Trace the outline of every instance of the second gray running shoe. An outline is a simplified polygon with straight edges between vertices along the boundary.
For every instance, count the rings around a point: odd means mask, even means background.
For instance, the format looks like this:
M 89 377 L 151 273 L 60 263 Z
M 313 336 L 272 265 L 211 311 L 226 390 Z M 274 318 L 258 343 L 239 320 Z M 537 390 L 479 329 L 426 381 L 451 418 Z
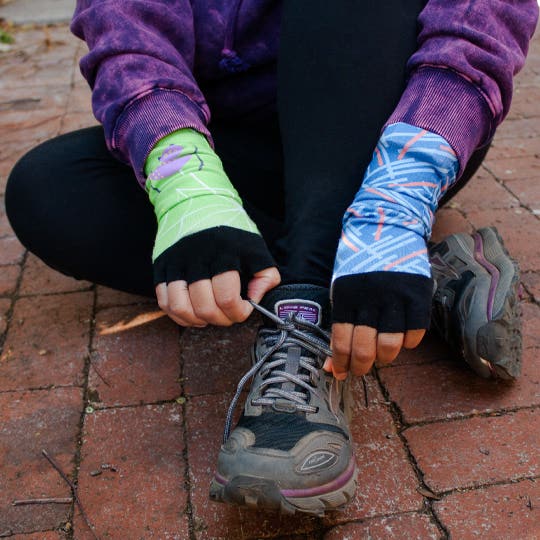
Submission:
M 433 300 L 433 324 L 445 340 L 462 355 L 464 359 L 480 377 L 512 380 L 520 376 L 522 346 L 519 295 L 519 269 L 517 264 L 509 255 L 495 227 L 480 228 L 473 234 L 454 234 L 430 248 L 430 259 L 433 276 L 436 282 L 436 289 Z
M 321 289 L 326 300 L 329 291 L 321 288 L 306 286 L 300 289 L 301 297 L 291 298 L 291 286 L 278 287 L 290 297 L 274 303 L 274 313 L 254 304 L 257 309 L 263 312 L 269 324 L 260 329 L 252 353 L 252 368 L 241 380 L 228 413 L 223 444 L 219 453 L 217 471 L 211 485 L 210 496 L 212 500 L 262 509 L 276 510 L 289 514 L 300 512 L 321 516 L 327 511 L 342 507 L 351 500 L 355 492 L 357 472 L 346 415 L 343 390 L 344 384 L 322 371 L 322 365 L 329 351 L 329 334 L 320 327 L 322 310 L 319 302 L 307 299 Z M 241 394 L 243 385 L 253 376 L 253 381 L 240 419 L 234 430 L 229 434 L 234 409 Z

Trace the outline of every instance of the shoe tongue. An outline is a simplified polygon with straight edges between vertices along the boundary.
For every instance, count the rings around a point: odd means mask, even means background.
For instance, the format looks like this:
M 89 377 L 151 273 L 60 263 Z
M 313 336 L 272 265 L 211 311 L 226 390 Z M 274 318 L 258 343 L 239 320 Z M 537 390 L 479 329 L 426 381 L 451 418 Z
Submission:
M 320 326 L 322 317 L 322 308 L 320 304 L 312 300 L 298 299 L 288 299 L 277 301 L 274 306 L 275 314 L 283 320 L 287 320 L 291 313 L 307 321 Z

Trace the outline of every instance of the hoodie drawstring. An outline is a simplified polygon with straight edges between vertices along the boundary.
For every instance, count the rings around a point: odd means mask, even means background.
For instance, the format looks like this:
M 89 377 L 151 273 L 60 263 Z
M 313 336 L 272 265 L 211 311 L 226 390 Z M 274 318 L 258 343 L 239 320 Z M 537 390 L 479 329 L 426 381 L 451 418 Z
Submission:
M 227 26 L 224 44 L 221 54 L 221 59 L 219 63 L 221 70 L 231 73 L 237 73 L 245 71 L 251 66 L 239 57 L 237 53 L 234 49 L 234 40 L 239 12 L 243 0 L 236 0 Z

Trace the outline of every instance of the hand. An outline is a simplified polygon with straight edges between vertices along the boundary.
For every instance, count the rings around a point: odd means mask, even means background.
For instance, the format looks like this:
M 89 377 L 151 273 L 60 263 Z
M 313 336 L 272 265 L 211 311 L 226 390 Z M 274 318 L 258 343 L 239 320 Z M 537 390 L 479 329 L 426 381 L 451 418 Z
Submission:
M 365 375 L 377 360 L 382 364 L 388 364 L 394 361 L 402 348 L 414 348 L 420 343 L 429 325 L 430 319 L 433 284 L 432 278 L 398 272 L 374 272 L 341 277 L 335 281 L 332 288 L 333 320 L 331 343 L 332 358 L 327 358 L 323 369 L 331 372 L 340 380 L 345 379 L 349 371 L 354 375 Z
M 379 332 L 374 328 L 363 325 L 355 325 L 348 323 L 334 323 L 332 329 L 331 348 L 334 356 L 327 358 L 324 367 L 325 371 L 332 372 L 338 381 L 345 379 L 349 371 L 356 376 L 362 376 L 369 372 L 375 361 L 385 364 L 391 363 L 397 356 L 402 348 L 411 349 L 419 345 L 425 334 L 426 329 L 391 333 Z
M 156 287 L 156 293 L 159 306 L 167 315 L 181 326 L 190 327 L 204 327 L 210 324 L 221 326 L 230 326 L 235 323 L 242 322 L 248 318 L 253 309 L 252 305 L 241 297 L 241 275 L 235 270 L 218 274 L 209 279 L 202 279 L 194 282 L 189 285 L 183 280 L 172 281 L 168 284 L 160 282 Z M 247 285 L 247 296 L 256 302 L 260 301 L 266 292 L 278 285 L 281 279 L 277 267 L 269 267 L 255 273 Z

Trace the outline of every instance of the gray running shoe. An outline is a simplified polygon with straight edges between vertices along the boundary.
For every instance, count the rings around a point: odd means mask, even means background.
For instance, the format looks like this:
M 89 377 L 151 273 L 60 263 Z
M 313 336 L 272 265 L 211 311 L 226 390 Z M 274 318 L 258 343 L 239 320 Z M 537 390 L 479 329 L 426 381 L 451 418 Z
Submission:
M 433 302 L 433 325 L 450 345 L 462 354 L 465 361 L 480 377 L 512 380 L 518 377 L 521 371 L 521 316 L 519 298 L 519 269 L 517 263 L 509 256 L 495 227 L 485 227 L 472 234 L 454 234 L 430 248 L 431 267 L 436 286 Z
M 252 367 L 241 380 L 228 412 L 223 443 L 218 458 L 217 471 L 210 487 L 210 498 L 217 501 L 290 514 L 301 512 L 321 516 L 327 511 L 342 507 L 352 499 L 356 488 L 357 472 L 344 404 L 344 383 L 336 380 L 321 369 L 326 356 L 330 354 L 328 333 L 320 327 L 321 306 L 317 301 L 290 298 L 275 302 L 275 314 L 254 303 L 255 308 L 263 313 L 270 324 L 260 328 L 252 353 Z M 240 419 L 234 430 L 229 434 L 234 410 L 245 384 L 253 376 L 253 381 Z

